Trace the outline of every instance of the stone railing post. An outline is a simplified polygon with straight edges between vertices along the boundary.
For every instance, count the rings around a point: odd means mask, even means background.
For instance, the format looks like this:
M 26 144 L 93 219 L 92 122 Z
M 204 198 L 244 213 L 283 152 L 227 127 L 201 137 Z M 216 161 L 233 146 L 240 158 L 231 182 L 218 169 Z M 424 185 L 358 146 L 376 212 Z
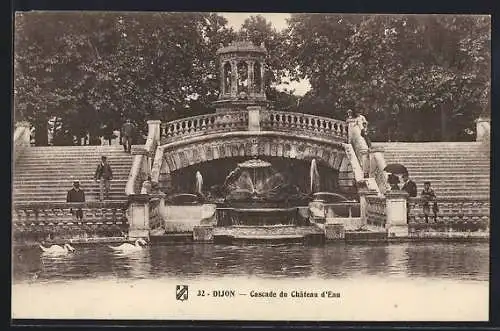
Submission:
M 355 153 L 363 170 L 364 178 L 368 177 L 369 171 L 369 149 L 365 139 L 361 136 L 361 132 L 359 128 L 356 124 L 356 120 L 352 118 L 347 118 L 346 122 L 348 126 L 348 143 L 352 145 Z
M 367 197 L 372 196 L 377 196 L 378 194 L 376 191 L 367 189 L 362 189 L 358 190 L 360 202 L 360 212 L 361 224 L 365 226 L 368 222 L 368 211 L 367 213 L 368 206 L 368 202 Z
M 159 120 L 149 120 L 147 121 L 148 127 L 148 138 L 151 137 L 157 142 L 161 141 L 160 140 L 160 129 L 161 121 Z M 150 135 L 149 133 L 154 131 L 154 135 Z
M 135 194 L 129 196 L 129 205 L 128 212 L 129 230 L 128 237 L 131 239 L 145 238 L 149 238 L 149 194 Z
M 260 113 L 261 107 L 259 106 L 249 106 L 248 108 L 247 106 L 248 114 L 248 131 L 260 131 Z
M 20 121 L 15 124 L 14 139 L 14 143 L 16 147 L 29 147 L 30 145 L 31 132 L 30 129 L 30 123 L 26 121 Z
M 404 191 L 397 190 L 395 191 L 389 191 L 385 193 L 386 201 L 386 228 L 389 237 L 408 237 L 407 207 L 407 203 L 408 193 Z
M 489 141 L 490 139 L 490 133 L 491 119 L 490 117 L 482 116 L 483 117 L 479 117 L 476 121 L 476 141 Z
M 369 176 L 374 178 L 381 193 L 384 194 L 389 189 L 386 176 L 384 170 L 386 163 L 383 153 L 383 148 L 379 147 L 371 147 L 369 153 Z

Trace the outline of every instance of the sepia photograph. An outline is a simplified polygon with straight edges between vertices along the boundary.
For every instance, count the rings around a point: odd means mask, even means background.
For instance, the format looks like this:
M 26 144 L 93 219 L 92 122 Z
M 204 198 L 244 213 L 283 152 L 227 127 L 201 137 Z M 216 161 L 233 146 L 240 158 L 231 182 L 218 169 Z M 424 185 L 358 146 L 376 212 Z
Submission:
M 491 16 L 487 15 L 423 14 L 58 11 L 16 11 L 13 28 L 12 252 L 11 319 L 287 321 L 489 321 L 490 229 Z

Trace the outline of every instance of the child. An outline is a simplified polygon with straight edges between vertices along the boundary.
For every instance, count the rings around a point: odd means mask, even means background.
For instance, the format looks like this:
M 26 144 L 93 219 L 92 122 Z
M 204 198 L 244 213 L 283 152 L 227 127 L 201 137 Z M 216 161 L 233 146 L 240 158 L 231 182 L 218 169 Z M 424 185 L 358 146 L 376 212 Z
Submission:
M 431 202 L 433 203 L 432 212 L 433 210 L 434 218 L 434 222 L 436 222 L 437 218 L 437 212 L 439 211 L 436 200 L 436 196 L 434 191 L 431 187 L 430 188 L 431 184 L 429 181 L 425 181 L 427 182 L 424 182 L 424 189 L 421 194 L 421 196 L 424 201 L 423 206 L 423 210 L 425 217 L 425 222 L 428 223 L 428 217 L 430 213 L 430 206 Z

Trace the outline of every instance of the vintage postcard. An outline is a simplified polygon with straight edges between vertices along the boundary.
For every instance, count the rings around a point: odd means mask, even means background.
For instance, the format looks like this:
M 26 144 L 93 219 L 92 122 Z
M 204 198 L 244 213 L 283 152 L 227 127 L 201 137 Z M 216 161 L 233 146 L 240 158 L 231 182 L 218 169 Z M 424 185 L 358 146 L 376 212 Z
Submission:
M 12 319 L 101 319 L 295 321 L 489 321 L 491 17 L 484 15 L 420 15 L 193 12 L 29 12 L 15 12 L 14 45 L 14 152 L 12 180 Z

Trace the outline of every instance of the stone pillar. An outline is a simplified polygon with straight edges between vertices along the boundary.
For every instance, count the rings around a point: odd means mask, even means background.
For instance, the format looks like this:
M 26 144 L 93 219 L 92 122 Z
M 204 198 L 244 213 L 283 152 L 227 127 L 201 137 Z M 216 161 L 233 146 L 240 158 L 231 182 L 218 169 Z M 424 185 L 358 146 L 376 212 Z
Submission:
M 154 132 L 154 134 L 153 138 L 158 142 L 160 141 L 160 129 L 161 121 L 159 120 L 149 120 L 147 121 L 148 127 L 148 137 L 150 136 L 151 132 Z
M 389 237 L 408 237 L 407 207 L 406 203 L 408 197 L 408 193 L 404 191 L 390 191 L 385 194 L 386 200 L 386 227 Z
M 137 194 L 128 196 L 130 202 L 128 210 L 129 231 L 128 235 L 129 239 L 145 238 L 149 238 L 149 196 L 146 194 Z
M 238 78 L 237 63 L 234 59 L 232 62 L 231 60 L 231 71 L 232 75 L 231 80 L 231 96 L 236 97 L 237 97 L 238 91 Z
M 15 126 L 14 137 L 14 142 L 15 146 L 19 147 L 21 146 L 25 147 L 29 147 L 30 145 L 31 136 L 30 123 L 26 121 L 19 121 L 21 122 L 16 122 Z
M 255 83 L 254 78 L 254 62 L 256 61 L 253 61 L 249 60 L 251 61 L 247 61 L 248 71 L 248 92 L 249 96 L 253 96 L 254 94 L 254 87 Z
M 265 76 L 264 78 L 265 70 L 265 66 L 264 62 L 262 62 L 260 67 L 261 71 L 261 84 L 259 93 L 261 94 L 265 94 Z
M 225 61 L 221 61 L 220 66 L 220 88 L 221 90 L 220 95 L 224 95 L 226 93 L 225 88 L 225 66 L 226 62 Z
M 490 134 L 491 118 L 489 117 L 479 117 L 476 121 L 476 141 L 489 141 L 490 139 Z
M 248 131 L 260 131 L 260 111 L 261 107 L 259 106 L 249 106 L 248 108 L 247 106 L 248 114 Z

